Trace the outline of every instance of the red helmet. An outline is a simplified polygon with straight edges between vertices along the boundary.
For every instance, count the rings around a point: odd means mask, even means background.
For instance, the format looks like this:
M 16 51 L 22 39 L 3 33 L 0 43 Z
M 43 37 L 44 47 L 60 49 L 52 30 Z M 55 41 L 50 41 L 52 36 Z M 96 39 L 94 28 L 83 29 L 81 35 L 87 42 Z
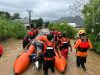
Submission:
M 57 32 L 58 37 L 59 35 L 63 35 L 62 34 L 61 32 Z

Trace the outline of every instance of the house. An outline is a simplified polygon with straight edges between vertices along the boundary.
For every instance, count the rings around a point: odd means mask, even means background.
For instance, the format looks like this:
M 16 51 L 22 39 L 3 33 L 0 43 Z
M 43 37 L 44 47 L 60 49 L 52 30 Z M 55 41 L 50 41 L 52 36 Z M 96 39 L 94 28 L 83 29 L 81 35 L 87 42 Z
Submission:
M 78 25 L 75 23 L 68 23 L 70 26 L 75 27 Z

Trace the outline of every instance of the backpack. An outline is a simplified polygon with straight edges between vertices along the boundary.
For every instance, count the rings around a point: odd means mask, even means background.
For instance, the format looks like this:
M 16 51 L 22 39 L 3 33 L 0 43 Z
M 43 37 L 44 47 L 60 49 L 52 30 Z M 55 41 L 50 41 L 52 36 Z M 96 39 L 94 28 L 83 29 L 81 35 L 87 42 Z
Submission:
M 51 58 L 55 56 L 55 54 L 53 46 L 53 42 L 49 42 L 47 43 L 46 44 L 46 52 L 44 53 L 44 57 L 49 58 Z
M 89 47 L 89 43 L 87 38 L 85 37 L 83 38 L 81 38 L 81 42 L 78 48 L 79 51 L 82 52 L 87 52 L 87 51 Z

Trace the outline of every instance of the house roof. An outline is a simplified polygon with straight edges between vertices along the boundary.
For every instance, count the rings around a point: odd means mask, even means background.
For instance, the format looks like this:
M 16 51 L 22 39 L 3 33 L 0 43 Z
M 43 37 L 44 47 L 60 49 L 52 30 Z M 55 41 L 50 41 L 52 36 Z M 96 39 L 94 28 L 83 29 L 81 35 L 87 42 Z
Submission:
M 77 25 L 76 23 L 67 23 L 70 25 L 74 27 L 78 26 Z
M 25 24 L 29 24 L 29 19 L 27 18 L 23 18 L 25 19 L 15 19 L 15 21 L 19 21 Z

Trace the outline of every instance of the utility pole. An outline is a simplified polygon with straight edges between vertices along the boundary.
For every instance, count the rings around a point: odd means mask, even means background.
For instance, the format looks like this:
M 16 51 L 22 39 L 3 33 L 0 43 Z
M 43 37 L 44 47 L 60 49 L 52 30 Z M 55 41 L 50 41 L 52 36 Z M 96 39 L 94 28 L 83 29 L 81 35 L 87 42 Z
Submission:
M 31 28 L 31 16 L 32 10 L 27 10 L 29 17 L 29 24 Z

